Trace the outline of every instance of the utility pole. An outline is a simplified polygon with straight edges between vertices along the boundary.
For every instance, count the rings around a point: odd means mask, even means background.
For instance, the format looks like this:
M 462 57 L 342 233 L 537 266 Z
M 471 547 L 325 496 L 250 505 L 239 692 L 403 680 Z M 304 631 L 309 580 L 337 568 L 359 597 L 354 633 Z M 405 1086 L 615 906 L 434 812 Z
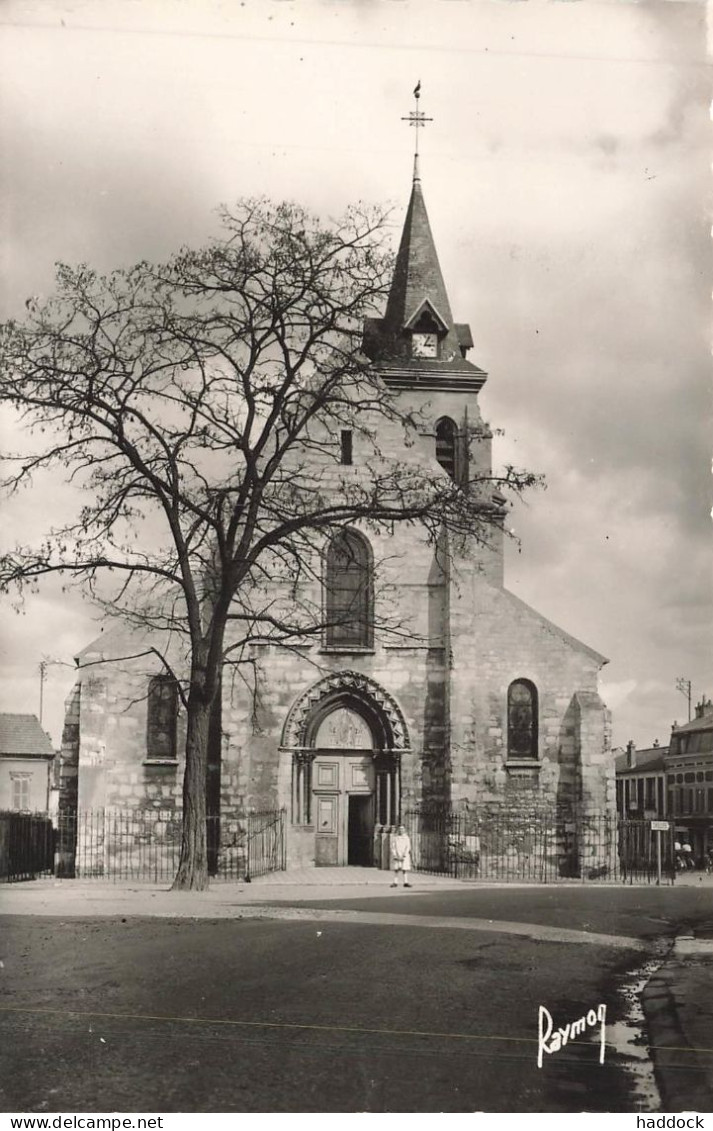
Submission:
M 687 698 L 688 708 L 688 721 L 691 722 L 691 708 L 692 686 L 691 680 L 683 677 L 678 677 L 676 680 L 676 688 Z
M 60 660 L 52 659 L 44 655 L 39 664 L 40 685 L 39 702 L 39 719 L 40 725 L 42 725 L 43 717 L 44 685 L 47 674 L 47 670 L 50 665 L 58 665 L 71 667 L 72 665 Z
M 39 720 L 40 726 L 42 725 L 43 715 L 43 706 L 44 684 L 46 676 L 46 671 L 48 662 L 46 659 L 42 659 L 39 664 L 40 682 L 39 707 Z

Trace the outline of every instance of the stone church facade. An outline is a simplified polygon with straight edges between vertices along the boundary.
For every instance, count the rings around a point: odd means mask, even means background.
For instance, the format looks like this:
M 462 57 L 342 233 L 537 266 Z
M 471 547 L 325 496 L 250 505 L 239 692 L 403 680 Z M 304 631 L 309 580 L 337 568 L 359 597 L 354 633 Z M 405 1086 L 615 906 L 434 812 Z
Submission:
M 325 544 L 321 569 L 328 626 L 320 638 L 289 649 L 266 642 L 252 645 L 248 679 L 225 673 L 222 705 L 213 727 L 208 809 L 226 815 L 285 807 L 288 866 L 372 864 L 379 835 L 415 808 L 468 809 L 526 816 L 546 811 L 566 824 L 616 813 L 609 715 L 598 694 L 598 673 L 605 659 L 506 590 L 503 575 L 504 500 L 495 492 L 488 500 L 495 518 L 486 543 L 450 540 L 436 547 L 416 526 L 396 526 L 391 535 L 350 527 Z M 420 180 L 415 178 L 384 317 L 366 322 L 363 348 L 391 396 L 424 421 L 409 440 L 408 457 L 432 475 L 460 480 L 491 469 L 491 432 L 481 416 L 478 395 L 488 375 L 466 358 L 473 345 L 469 326 L 454 322 L 426 211 Z M 99 638 L 78 657 L 78 680 L 68 704 L 62 762 L 64 810 L 80 807 L 164 811 L 181 807 L 183 720 L 169 679 L 147 670 L 145 658 L 126 660 L 140 649 L 118 628 Z M 340 476 L 359 475 L 359 460 L 374 457 L 361 450 L 359 430 L 332 437 Z M 384 452 L 404 439 L 384 420 L 379 445 Z

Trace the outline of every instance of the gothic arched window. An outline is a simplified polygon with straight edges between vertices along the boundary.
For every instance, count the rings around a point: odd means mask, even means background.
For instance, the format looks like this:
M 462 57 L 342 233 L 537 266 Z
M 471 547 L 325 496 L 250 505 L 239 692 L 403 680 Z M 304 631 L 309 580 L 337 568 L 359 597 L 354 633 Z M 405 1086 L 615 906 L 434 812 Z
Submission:
M 455 482 L 457 479 L 457 455 L 458 429 L 453 420 L 447 417 L 443 417 L 436 423 L 436 458 L 439 463 Z
M 536 686 L 527 679 L 519 679 L 510 684 L 508 691 L 508 758 L 513 759 L 536 759 L 538 755 L 538 698 Z
M 177 754 L 178 686 L 175 680 L 167 675 L 159 675 L 152 678 L 149 683 L 147 701 L 147 759 L 152 760 L 176 760 Z
M 338 533 L 330 542 L 326 556 L 325 583 L 326 645 L 330 647 L 355 648 L 370 647 L 373 639 L 373 602 L 372 557 L 370 546 L 362 535 L 351 530 Z

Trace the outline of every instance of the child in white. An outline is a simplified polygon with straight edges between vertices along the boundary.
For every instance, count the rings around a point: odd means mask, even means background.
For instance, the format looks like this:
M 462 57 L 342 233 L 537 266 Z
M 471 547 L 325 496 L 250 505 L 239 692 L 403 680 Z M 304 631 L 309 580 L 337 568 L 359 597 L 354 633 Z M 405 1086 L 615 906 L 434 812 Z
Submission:
M 397 888 L 398 884 L 399 871 L 403 876 L 403 887 L 411 887 L 409 879 L 411 867 L 411 844 L 410 839 L 403 825 L 399 825 L 396 834 L 392 834 L 391 841 L 391 859 L 394 872 L 394 882 L 390 885 Z

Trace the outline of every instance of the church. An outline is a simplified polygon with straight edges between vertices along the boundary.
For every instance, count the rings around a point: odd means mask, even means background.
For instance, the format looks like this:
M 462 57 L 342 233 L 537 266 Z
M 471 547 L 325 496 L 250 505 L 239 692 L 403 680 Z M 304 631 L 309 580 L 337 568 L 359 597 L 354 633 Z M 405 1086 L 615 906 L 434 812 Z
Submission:
M 290 649 L 259 640 L 251 646 L 250 680 L 224 677 L 221 708 L 212 731 L 208 810 L 225 818 L 253 811 L 284 810 L 287 867 L 381 864 L 380 837 L 409 814 L 429 811 L 504 814 L 514 822 L 554 821 L 562 839 L 583 821 L 609 820 L 616 811 L 609 714 L 598 693 L 598 674 L 606 659 L 509 592 L 504 583 L 504 498 L 493 492 L 494 517 L 488 539 L 436 547 L 416 525 L 396 525 L 389 535 L 353 525 L 324 544 L 321 569 L 326 625 L 320 638 Z M 478 399 L 488 374 L 469 358 L 474 343 L 468 324 L 455 321 L 431 229 L 417 163 L 384 317 L 366 320 L 362 347 L 386 391 L 422 422 L 410 439 L 410 454 L 429 474 L 464 483 L 476 470 L 481 479 L 491 473 L 491 431 L 482 418 Z M 77 682 L 68 702 L 62 757 L 63 810 L 104 809 L 163 813 L 181 808 L 183 720 L 170 679 L 140 662 L 120 659 L 135 651 L 122 628 L 109 631 L 79 654 Z M 345 429 L 332 438 L 341 474 L 359 474 L 359 461 L 367 458 L 358 430 Z M 386 423 L 382 448 L 391 442 Z

